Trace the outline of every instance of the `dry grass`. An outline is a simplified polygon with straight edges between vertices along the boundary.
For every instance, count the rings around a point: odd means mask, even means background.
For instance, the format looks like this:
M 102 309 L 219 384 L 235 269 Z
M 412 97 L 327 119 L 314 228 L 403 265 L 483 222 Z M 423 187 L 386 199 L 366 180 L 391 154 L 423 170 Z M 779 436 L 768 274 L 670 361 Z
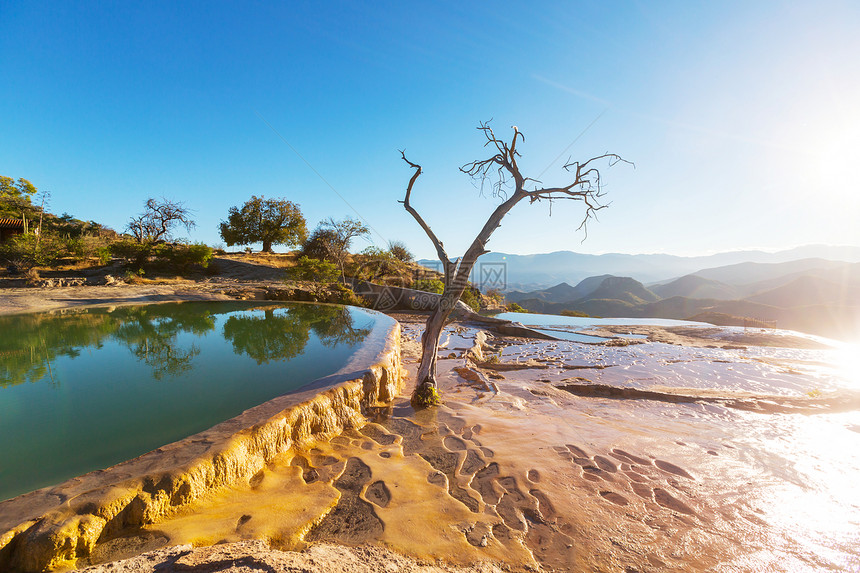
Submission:
M 256 252 L 252 253 L 230 253 L 218 256 L 231 260 L 264 265 L 273 267 L 286 269 L 295 266 L 299 255 L 297 252 L 281 253 L 269 253 Z
M 141 277 L 134 275 L 129 275 L 122 278 L 127 284 L 138 285 L 174 285 L 186 283 L 193 283 L 196 281 L 179 276 L 150 278 Z

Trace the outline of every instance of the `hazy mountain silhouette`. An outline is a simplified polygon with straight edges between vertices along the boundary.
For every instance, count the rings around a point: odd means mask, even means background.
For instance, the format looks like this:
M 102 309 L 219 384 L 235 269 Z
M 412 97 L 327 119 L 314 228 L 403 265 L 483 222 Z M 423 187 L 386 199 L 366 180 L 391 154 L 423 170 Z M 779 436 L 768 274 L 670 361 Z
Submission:
M 697 271 L 704 269 L 715 269 L 745 263 L 776 264 L 808 259 L 849 262 L 860 262 L 860 247 L 835 247 L 819 245 L 811 245 L 774 253 L 754 250 L 729 252 L 697 257 L 684 257 L 662 254 L 644 254 L 634 255 L 613 253 L 598 255 L 592 255 L 566 251 L 527 255 L 518 255 L 490 252 L 479 258 L 472 280 L 477 285 L 500 287 L 504 290 L 525 292 L 544 289 L 562 283 L 577 285 L 584 279 L 601 275 L 625 276 L 633 278 L 646 285 L 658 282 L 669 282 L 677 278 L 692 274 L 730 284 L 734 283 L 719 276 L 704 275 Z M 507 284 L 484 285 L 480 275 L 482 265 L 487 268 L 504 266 Z M 426 259 L 417 262 L 441 270 L 440 262 Z M 764 278 L 748 278 L 747 283 L 755 282 Z M 738 268 L 738 275 L 743 277 L 743 270 Z
M 693 274 L 684 276 L 671 282 L 659 285 L 651 286 L 650 290 L 662 298 L 667 298 L 678 296 L 699 299 L 733 300 L 740 297 L 741 291 L 734 286 L 715 280 L 709 279 Z
M 586 278 L 573 287 L 566 283 L 562 283 L 550 288 L 527 292 L 512 291 L 506 294 L 506 301 L 513 302 L 533 298 L 547 302 L 553 303 L 566 302 L 571 302 L 584 297 L 596 290 L 604 279 L 612 277 L 614 275 L 601 275 L 599 276 Z
M 698 320 L 725 325 L 743 325 L 745 317 L 776 322 L 778 327 L 792 329 L 839 338 L 854 338 L 860 335 L 860 265 L 810 259 L 784 263 L 765 264 L 759 263 L 730 265 L 701 271 L 713 277 L 718 276 L 740 283 L 734 285 L 693 274 L 647 288 L 633 278 L 602 275 L 585 279 L 574 288 L 565 283 L 552 288 L 517 294 L 517 302 L 529 311 L 556 315 L 566 310 L 583 312 L 593 316 L 614 317 L 654 317 Z M 563 300 L 572 294 L 584 294 L 574 300 Z

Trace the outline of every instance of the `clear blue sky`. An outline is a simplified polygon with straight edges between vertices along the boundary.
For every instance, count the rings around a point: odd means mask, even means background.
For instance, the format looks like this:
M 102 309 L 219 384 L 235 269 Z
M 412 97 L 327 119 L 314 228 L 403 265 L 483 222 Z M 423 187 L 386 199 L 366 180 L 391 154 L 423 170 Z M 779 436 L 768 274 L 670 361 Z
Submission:
M 396 151 L 401 148 L 426 169 L 412 200 L 454 255 L 462 253 L 493 207 L 456 168 L 485 154 L 476 124 L 493 117 L 496 130 L 507 135 L 515 123 L 526 136 L 521 165 L 526 174 L 552 185 L 566 181 L 556 156 L 584 158 L 611 150 L 636 163 L 635 169 L 618 166 L 603 173 L 611 206 L 590 226 L 587 241 L 574 231 L 582 214 L 577 204 L 540 205 L 519 204 L 488 245 L 492 250 L 524 254 L 554 251 L 696 254 L 755 247 L 773 250 L 809 243 L 860 244 L 858 169 L 860 161 L 860 2 L 498 2 L 352 3 L 21 2 L 6 0 L 0 3 L 0 66 L 5 84 L 0 97 L 0 174 L 26 178 L 51 193 L 50 210 L 102 222 L 120 230 L 150 196 L 174 198 L 194 210 L 198 225 L 190 239 L 219 244 L 218 222 L 253 194 L 287 198 L 300 204 L 311 227 L 323 218 L 361 214 L 384 239 L 404 239 L 418 256 L 432 256 L 433 248 L 399 203 L 410 173 Z M 306 159 L 312 169 L 266 125 L 266 121 Z

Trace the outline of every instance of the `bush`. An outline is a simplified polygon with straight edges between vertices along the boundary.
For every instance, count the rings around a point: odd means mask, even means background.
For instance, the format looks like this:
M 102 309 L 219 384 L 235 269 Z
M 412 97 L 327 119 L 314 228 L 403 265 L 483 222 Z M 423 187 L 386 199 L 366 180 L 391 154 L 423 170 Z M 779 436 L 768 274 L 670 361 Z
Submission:
M 151 258 L 155 259 L 156 264 L 178 272 L 186 272 L 196 265 L 201 267 L 206 268 L 213 254 L 212 249 L 203 243 L 178 243 L 174 244 L 162 243 L 155 244 L 148 242 L 140 243 L 130 240 L 124 240 L 111 244 L 109 253 L 124 260 L 126 265 L 133 268 L 140 269 L 149 263 Z M 100 250 L 98 255 L 102 257 L 105 253 Z
M 102 261 L 102 250 L 107 248 L 106 239 L 96 235 L 79 234 L 78 236 L 72 235 L 65 235 L 64 243 L 67 256 L 78 262 L 82 261 L 96 255 Z
M 335 261 L 337 248 L 336 243 L 338 239 L 336 231 L 329 229 L 317 227 L 302 246 L 301 254 L 309 258 L 321 260 Z
M 356 306 L 367 306 L 367 302 L 361 297 L 357 295 L 352 289 L 345 285 L 336 282 L 332 287 L 337 297 L 337 303 L 340 304 Z
M 460 298 L 461 301 L 469 306 L 473 310 L 477 312 L 481 309 L 481 298 L 480 294 L 478 290 L 473 288 L 467 288 L 463 293 Z
M 153 245 L 149 243 L 139 243 L 135 241 L 126 239 L 121 241 L 116 242 L 110 245 L 110 253 L 115 256 L 121 259 L 128 265 L 140 268 L 148 261 L 153 249 Z
M 339 274 L 337 267 L 332 263 L 327 261 L 311 258 L 307 256 L 301 256 L 298 260 L 296 266 L 291 269 L 291 274 L 295 279 L 300 280 L 312 281 L 322 283 L 329 283 L 334 282 Z
M 363 261 L 355 274 L 358 278 L 374 282 L 386 276 L 396 276 L 399 280 L 404 281 L 403 277 L 406 272 L 405 265 L 393 256 L 390 252 L 371 245 L 362 251 Z
M 104 266 L 110 263 L 112 258 L 111 249 L 109 245 L 98 248 L 96 254 L 99 259 L 100 264 Z
M 18 235 L 0 244 L 0 260 L 5 265 L 17 271 L 26 271 L 34 267 L 55 266 L 65 250 L 63 242 L 58 236 L 47 232 L 39 236 L 34 233 Z
M 498 289 L 489 289 L 484 295 L 491 300 L 495 304 L 501 304 L 504 300 L 504 294 Z
M 561 316 L 574 317 L 589 317 L 590 315 L 586 313 L 580 311 L 572 310 L 562 310 L 560 313 Z
M 441 294 L 444 290 L 444 283 L 437 279 L 419 279 L 413 281 L 411 285 L 412 289 L 428 292 L 437 294 Z
M 174 270 L 181 271 L 187 271 L 196 265 L 206 268 L 213 255 L 213 250 L 205 244 L 199 243 L 191 243 L 189 244 L 180 243 L 176 244 L 160 244 L 153 249 L 153 254 L 158 261 Z
M 388 253 L 393 257 L 399 261 L 406 263 L 412 262 L 414 258 L 413 254 L 411 253 L 404 242 L 395 240 L 396 241 L 390 241 L 388 245 Z
M 508 312 L 527 313 L 530 312 L 517 303 L 513 302 L 506 305 L 504 309 Z

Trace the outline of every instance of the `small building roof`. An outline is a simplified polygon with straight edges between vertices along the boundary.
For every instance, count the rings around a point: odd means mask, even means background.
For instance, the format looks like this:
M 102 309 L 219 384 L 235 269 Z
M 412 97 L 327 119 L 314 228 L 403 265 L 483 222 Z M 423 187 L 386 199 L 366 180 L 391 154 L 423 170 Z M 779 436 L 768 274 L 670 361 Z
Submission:
M 24 224 L 22 220 L 20 219 L 0 218 L 0 228 L 8 229 L 23 228 Z

